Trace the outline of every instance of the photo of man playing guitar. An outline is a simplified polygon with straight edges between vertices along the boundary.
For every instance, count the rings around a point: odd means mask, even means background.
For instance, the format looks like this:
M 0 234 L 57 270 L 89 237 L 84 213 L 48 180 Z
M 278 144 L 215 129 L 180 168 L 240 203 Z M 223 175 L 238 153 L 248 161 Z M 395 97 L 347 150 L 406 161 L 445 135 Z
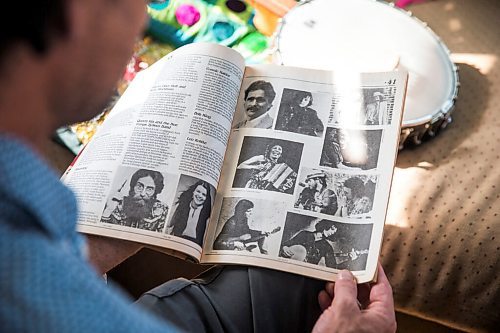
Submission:
M 279 231 L 281 228 L 277 227 L 271 231 L 267 232 L 251 229 L 249 226 L 249 218 L 251 217 L 254 206 L 253 202 L 247 199 L 240 199 L 237 203 L 234 209 L 234 215 L 227 220 L 215 241 L 213 247 L 214 250 L 225 250 L 248 251 L 252 251 L 257 247 L 261 254 L 268 254 L 268 251 L 265 242 L 266 237 Z
M 362 256 L 364 260 L 368 251 L 368 246 L 364 249 L 358 250 L 354 248 L 343 251 L 340 244 L 339 246 L 338 229 L 334 221 L 319 219 L 315 219 L 308 225 L 313 226 L 314 230 L 302 229 L 294 233 L 288 238 L 284 238 L 281 247 L 279 256 L 282 257 L 317 265 L 333 268 L 342 269 L 356 262 Z M 311 217 L 291 213 L 292 219 L 303 218 L 307 219 Z M 285 225 L 285 233 L 287 228 Z

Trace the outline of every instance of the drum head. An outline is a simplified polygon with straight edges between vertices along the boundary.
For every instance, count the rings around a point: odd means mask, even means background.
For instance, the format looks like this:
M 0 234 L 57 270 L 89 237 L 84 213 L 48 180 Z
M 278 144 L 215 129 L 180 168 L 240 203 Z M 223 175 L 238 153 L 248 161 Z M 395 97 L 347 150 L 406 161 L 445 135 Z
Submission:
M 458 89 L 458 76 L 456 67 L 450 60 L 448 50 L 427 26 L 407 12 L 393 7 L 384 2 L 369 0 L 315 0 L 302 3 L 293 9 L 283 18 L 276 37 L 277 51 L 276 62 L 286 65 L 313 68 L 340 70 L 348 67 L 360 71 L 383 71 L 392 70 L 397 67 L 406 69 L 409 73 L 408 89 L 403 120 L 403 127 L 416 126 L 431 121 L 436 114 L 448 112 L 453 105 Z

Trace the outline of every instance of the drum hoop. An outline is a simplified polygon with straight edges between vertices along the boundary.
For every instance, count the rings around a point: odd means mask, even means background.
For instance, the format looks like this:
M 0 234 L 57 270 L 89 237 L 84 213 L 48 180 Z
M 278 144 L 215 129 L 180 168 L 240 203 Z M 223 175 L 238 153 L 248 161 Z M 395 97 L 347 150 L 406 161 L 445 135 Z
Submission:
M 452 121 L 451 114 L 455 106 L 459 91 L 460 83 L 458 71 L 458 67 L 451 59 L 451 53 L 448 48 L 439 36 L 431 29 L 427 23 L 414 16 L 412 12 L 395 6 L 394 3 L 389 3 L 379 0 L 365 0 L 368 1 L 373 1 L 390 7 L 408 16 L 414 20 L 421 26 L 426 29 L 437 42 L 448 59 L 447 64 L 449 72 L 452 74 L 452 82 L 453 89 L 441 107 L 441 108 L 426 116 L 402 122 L 401 126 L 400 149 L 409 144 L 419 145 L 425 138 L 433 137 L 442 129 L 443 129 Z M 281 65 L 283 65 L 282 52 L 280 48 L 280 39 L 283 29 L 286 24 L 286 16 L 290 13 L 303 6 L 316 0 L 302 0 L 283 17 L 279 20 L 278 27 L 273 36 L 275 43 L 272 51 L 277 57 Z

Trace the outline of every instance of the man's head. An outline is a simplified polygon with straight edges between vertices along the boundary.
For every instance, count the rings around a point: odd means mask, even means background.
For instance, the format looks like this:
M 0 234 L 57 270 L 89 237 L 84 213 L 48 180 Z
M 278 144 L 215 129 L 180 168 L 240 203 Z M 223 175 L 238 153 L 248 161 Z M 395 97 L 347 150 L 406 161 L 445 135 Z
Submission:
M 304 108 L 307 107 L 311 106 L 313 103 L 313 98 L 311 93 L 310 92 L 302 91 L 297 91 L 295 97 L 296 102 L 299 106 Z
M 22 12 L 22 22 L 14 27 L 9 24 L 9 17 L 20 10 L 19 3 L 10 1 L 3 4 L 0 16 L 0 79 L 4 88 L 9 84 L 0 94 L 2 120 L 0 130 L 13 132 L 19 135 L 31 138 L 28 133 L 23 133 L 22 126 L 29 121 L 38 122 L 38 131 L 46 135 L 59 126 L 83 120 L 87 120 L 104 108 L 133 50 L 134 42 L 144 27 L 146 16 L 144 2 L 136 0 L 116 0 L 112 1 L 92 0 L 41 0 L 23 3 Z M 24 115 L 23 124 L 16 123 L 14 112 Z M 11 114 L 7 114 L 10 105 L 16 105 L 15 110 Z M 30 99 L 24 98 L 29 93 Z
M 327 220 L 322 220 L 317 223 L 315 227 L 315 231 L 321 233 L 323 238 L 329 238 L 334 235 L 337 231 L 337 229 L 333 223 Z
M 321 172 L 315 172 L 308 175 L 307 176 L 305 181 L 308 185 L 311 188 L 315 188 L 318 184 L 319 183 L 326 178 L 326 174 L 325 173 L 320 171 Z
M 266 156 L 267 157 L 271 160 L 275 162 L 277 162 L 280 158 L 282 156 L 283 150 L 281 146 L 279 145 L 274 145 L 269 148 L 267 153 Z
M 250 119 L 254 119 L 262 115 L 268 111 L 272 107 L 272 103 L 274 99 L 276 94 L 271 84 L 267 81 L 259 80 L 251 83 L 245 91 L 244 96 L 244 106 L 246 115 Z
M 144 169 L 139 169 L 131 176 L 130 184 L 129 195 L 123 198 L 123 210 L 128 219 L 139 220 L 148 217 L 151 213 L 158 194 L 163 190 L 164 184 L 164 180 L 163 176 L 160 172 Z
M 160 172 L 151 170 L 143 169 L 139 169 L 133 174 L 131 178 L 130 185 L 129 196 L 141 200 L 151 200 L 156 199 L 157 194 L 161 193 L 163 189 L 164 185 L 164 177 Z
M 352 177 L 344 181 L 344 189 L 348 199 L 358 198 L 364 195 L 364 190 L 365 188 L 364 183 L 360 178 L 356 177 Z

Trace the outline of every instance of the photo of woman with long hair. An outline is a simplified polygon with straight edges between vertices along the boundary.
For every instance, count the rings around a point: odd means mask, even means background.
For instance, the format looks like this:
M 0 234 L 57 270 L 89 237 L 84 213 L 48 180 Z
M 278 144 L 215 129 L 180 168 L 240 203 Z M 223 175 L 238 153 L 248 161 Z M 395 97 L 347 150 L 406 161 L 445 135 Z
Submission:
M 189 176 L 181 175 L 178 190 L 189 180 L 197 180 L 184 190 L 180 192 L 175 203 L 174 212 L 167 226 L 167 233 L 192 241 L 202 246 L 203 239 L 207 223 L 210 216 L 212 204 L 212 197 L 214 190 L 212 186 L 206 182 Z
M 245 199 L 241 199 L 237 203 L 234 209 L 234 215 L 229 218 L 225 223 L 221 231 L 215 241 L 213 247 L 214 250 L 247 250 L 249 251 L 253 249 L 248 247 L 247 242 L 252 241 L 257 242 L 258 248 L 262 254 L 267 254 L 267 250 L 265 247 L 264 242 L 269 233 L 251 229 L 249 226 L 249 220 L 253 212 L 254 204 L 252 201 Z

